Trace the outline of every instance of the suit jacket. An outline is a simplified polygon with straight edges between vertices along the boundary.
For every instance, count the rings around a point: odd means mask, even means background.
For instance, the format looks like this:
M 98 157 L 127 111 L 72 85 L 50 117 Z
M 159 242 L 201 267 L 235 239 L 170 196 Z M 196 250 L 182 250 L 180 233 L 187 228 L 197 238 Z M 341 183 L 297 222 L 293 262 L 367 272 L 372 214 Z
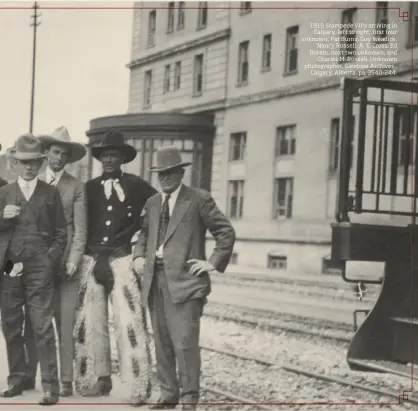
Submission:
M 64 213 L 59 191 L 55 188 L 42 181 L 38 181 L 32 196 L 32 200 L 36 205 L 35 213 L 37 214 L 37 225 L 40 232 L 44 233 L 49 245 L 48 253 L 51 259 L 54 263 L 58 263 L 65 248 L 67 239 L 66 234 L 66 225 Z M 5 255 L 9 245 L 13 231 L 14 219 L 3 219 L 3 211 L 6 205 L 15 204 L 17 195 L 17 190 L 21 190 L 16 182 L 0 187 L 0 267 L 4 267 L 5 261 Z
M 190 275 L 187 260 L 192 259 L 206 259 L 205 252 L 205 240 L 206 230 L 210 231 L 216 242 L 215 247 L 208 261 L 220 272 L 224 272 L 229 262 L 235 241 L 235 231 L 226 216 L 219 210 L 210 194 L 206 191 L 189 187 L 182 185 L 172 212 L 163 245 L 164 263 L 168 285 L 173 303 L 180 303 L 193 298 L 205 297 L 211 292 L 210 276 L 206 273 L 199 276 Z M 155 255 L 157 248 L 157 242 L 159 221 L 162 205 L 162 194 L 157 194 L 150 198 L 145 206 L 145 215 L 141 231 L 133 253 L 133 258 L 142 257 L 146 259 L 143 280 L 144 303 L 146 302 L 149 294 L 154 273 Z
M 8 184 L 8 181 L 4 180 L 5 179 L 0 178 L 0 187 L 1 187 Z
M 60 194 L 67 226 L 67 244 L 61 259 L 61 264 L 69 262 L 78 266 L 84 253 L 87 239 L 87 209 L 85 187 L 83 183 L 67 172 L 65 170 L 56 186 Z M 42 173 L 39 178 L 44 181 L 46 180 L 46 174 Z

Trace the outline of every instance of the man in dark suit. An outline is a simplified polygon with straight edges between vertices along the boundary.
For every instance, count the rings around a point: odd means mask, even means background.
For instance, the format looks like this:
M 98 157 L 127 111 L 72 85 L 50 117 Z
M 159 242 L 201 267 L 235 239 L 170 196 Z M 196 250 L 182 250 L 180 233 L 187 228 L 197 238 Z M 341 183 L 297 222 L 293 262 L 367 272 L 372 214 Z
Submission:
M 191 164 L 182 162 L 180 151 L 175 147 L 162 147 L 157 152 L 157 167 L 150 169 L 157 172 L 163 192 L 150 198 L 145 206 L 145 215 L 142 228 L 133 255 L 135 271 L 142 276 L 143 302 L 148 301 L 154 336 L 158 378 L 160 383 L 161 396 L 157 404 L 150 406 L 151 409 L 173 409 L 181 399 L 183 410 L 195 410 L 199 397 L 200 365 L 200 353 L 199 344 L 200 322 L 204 304 L 211 288 L 209 274 L 216 271 L 224 272 L 229 262 L 235 240 L 235 232 L 226 216 L 219 210 L 210 194 L 206 191 L 185 186 L 182 182 L 185 166 Z M 205 252 L 205 234 L 208 229 L 217 242 L 212 254 L 206 261 Z M 179 380 L 176 373 L 176 358 L 179 371 Z
M 108 296 L 111 299 L 114 313 L 113 317 L 116 331 L 121 377 L 131 388 L 131 400 L 133 404 L 144 402 L 149 394 L 148 376 L 143 373 L 149 368 L 146 349 L 140 342 L 144 340 L 143 325 L 139 290 L 135 276 L 130 267 L 132 250 L 131 239 L 141 229 L 143 207 L 150 196 L 156 193 L 155 189 L 140 177 L 122 171 L 121 166 L 134 160 L 137 154 L 136 149 L 125 143 L 123 134 L 115 129 L 106 134 L 101 144 L 91 148 L 92 155 L 102 163 L 103 169 L 102 175 L 87 182 L 86 186 L 88 210 L 88 231 L 86 255 L 95 261 L 93 274 L 88 271 L 92 265 L 86 257 L 82 267 L 81 282 L 86 286 L 80 288 L 80 302 L 74 331 L 75 341 L 75 382 L 77 391 L 84 396 L 98 396 L 109 395 L 112 388 L 111 374 L 112 372 L 108 320 Z M 123 260 L 115 277 L 109 259 L 116 255 Z
M 85 147 L 81 143 L 72 142 L 68 130 L 64 127 L 59 127 L 49 135 L 38 136 L 47 152 L 48 157 L 46 171 L 39 176 L 40 180 L 45 181 L 49 184 L 56 187 L 60 193 L 67 225 L 67 245 L 61 258 L 55 293 L 55 320 L 59 338 L 59 342 L 61 389 L 60 396 L 67 397 L 73 395 L 73 361 L 74 353 L 73 330 L 75 321 L 76 303 L 80 279 L 79 270 L 80 263 L 85 250 L 87 231 L 87 210 L 84 184 L 64 170 L 67 164 L 76 162 L 82 159 L 86 153 Z M 34 389 L 38 360 L 30 321 L 25 321 L 25 344 L 28 356 L 25 389 Z
M 66 226 L 63 208 L 58 189 L 38 180 L 38 174 L 43 163 L 44 157 L 41 142 L 31 134 L 26 134 L 18 138 L 14 147 L 9 153 L 19 177 L 18 181 L 0 188 L 0 265 L 6 274 L 1 276 L 1 312 L 3 332 L 6 342 L 9 369 L 8 388 L 0 393 L 2 397 L 13 397 L 22 394 L 26 370 L 24 344 L 22 333 L 24 319 L 23 308 L 30 318 L 40 359 L 42 383 L 44 394 L 40 401 L 40 405 L 51 405 L 58 402 L 59 388 L 55 338 L 52 320 L 54 315 L 54 293 L 55 273 L 66 244 Z

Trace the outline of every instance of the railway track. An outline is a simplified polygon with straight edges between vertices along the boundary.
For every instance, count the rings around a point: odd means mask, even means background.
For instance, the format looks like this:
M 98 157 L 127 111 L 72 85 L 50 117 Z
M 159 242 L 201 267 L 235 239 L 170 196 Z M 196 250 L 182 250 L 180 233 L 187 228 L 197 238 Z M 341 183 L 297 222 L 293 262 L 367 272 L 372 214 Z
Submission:
M 353 336 L 352 325 L 351 327 L 345 324 L 333 322 L 319 321 L 315 319 L 297 316 L 284 315 L 269 311 L 250 308 L 245 308 L 241 306 L 236 306 L 232 304 L 224 304 L 210 301 L 204 311 L 204 316 L 220 320 L 228 320 L 243 325 L 267 330 L 276 333 L 286 332 L 305 335 L 310 337 L 339 342 L 343 344 L 348 344 L 351 340 Z
M 400 398 L 401 393 L 388 389 L 384 389 L 373 386 L 355 382 L 335 376 L 317 373 L 295 365 L 291 364 L 280 365 L 266 359 L 252 355 L 239 353 L 226 349 L 211 347 L 201 344 L 200 348 L 209 353 L 226 356 L 230 358 L 267 367 L 271 372 L 283 372 L 295 374 L 300 378 L 306 377 L 311 381 L 319 381 L 328 385 L 336 384 L 341 387 L 346 387 L 375 397 L 391 399 L 393 401 L 377 402 L 373 401 L 365 402 L 353 401 L 352 398 L 345 403 L 338 402 L 318 401 L 310 404 L 329 406 L 331 405 L 340 406 L 357 404 L 358 405 L 397 405 L 401 403 Z M 205 401 L 200 404 L 202 406 L 223 406 L 221 407 L 229 406 L 233 409 L 238 406 L 245 406 L 258 409 L 271 410 L 273 406 L 294 405 L 307 405 L 307 402 L 293 402 L 261 401 L 257 398 L 245 397 L 223 387 L 219 387 L 206 384 L 202 384 L 200 389 L 227 401 Z M 418 398 L 409 398 L 409 403 L 413 405 L 418 405 Z M 152 332 L 149 336 L 153 337 Z M 280 376 L 276 379 L 280 380 Z
M 344 387 L 348 387 L 367 394 L 377 396 L 380 398 L 389 398 L 395 401 L 382 402 L 381 405 L 396 405 L 400 403 L 400 397 L 401 393 L 392 390 L 379 388 L 368 385 L 356 383 L 351 381 L 330 375 L 316 373 L 294 365 L 279 365 L 265 359 L 254 356 L 239 354 L 230 350 L 222 349 L 200 345 L 201 349 L 210 352 L 229 356 L 229 357 L 246 361 L 252 362 L 266 366 L 276 370 L 280 370 L 292 373 L 300 376 L 304 376 L 314 380 L 325 382 L 329 384 L 337 384 Z M 255 406 L 264 409 L 271 409 L 271 407 L 286 404 L 282 402 L 273 402 L 241 401 L 237 400 L 243 404 Z M 418 398 L 409 398 L 409 403 L 413 405 L 418 405 Z M 354 402 L 359 405 L 378 405 L 374 402 L 360 402 Z M 316 400 L 315 405 L 331 405 L 331 403 L 326 401 L 318 402 Z M 345 404 L 342 403 L 335 403 L 336 406 Z M 222 389 L 217 392 L 222 395 Z M 292 405 L 297 405 L 297 402 L 292 402 Z M 307 402 L 298 404 L 304 405 Z M 354 403 L 351 399 L 349 402 Z M 233 399 L 233 395 L 229 398 Z
M 357 297 L 354 291 L 355 284 L 349 284 L 341 280 L 329 282 L 323 281 L 316 276 L 300 278 L 291 276 L 285 277 L 278 277 L 258 275 L 229 273 L 224 276 L 213 276 L 213 283 L 236 285 L 244 287 L 251 287 L 255 288 L 282 291 L 289 291 L 297 294 L 314 296 L 349 301 L 356 301 Z M 367 288 L 367 292 L 363 298 L 363 302 L 374 303 L 380 292 L 380 286 L 368 284 Z

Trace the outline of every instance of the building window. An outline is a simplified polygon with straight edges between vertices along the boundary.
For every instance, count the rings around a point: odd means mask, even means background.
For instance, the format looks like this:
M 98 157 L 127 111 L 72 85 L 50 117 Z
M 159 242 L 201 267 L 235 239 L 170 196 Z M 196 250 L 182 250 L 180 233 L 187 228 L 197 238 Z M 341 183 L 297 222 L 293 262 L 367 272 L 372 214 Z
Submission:
M 228 213 L 229 217 L 234 218 L 242 218 L 243 214 L 244 189 L 244 180 L 234 180 L 229 182 L 228 193 Z
M 347 57 L 351 58 L 355 56 L 356 52 L 356 33 L 354 28 L 348 28 L 341 36 L 341 49 L 340 62 L 347 62 Z M 347 9 L 342 12 L 342 25 L 349 25 L 346 27 L 354 27 L 354 20 L 356 9 Z
M 287 268 L 287 257 L 285 256 L 277 256 L 269 255 L 268 258 L 268 268 L 282 270 L 286 270 Z
M 194 61 L 194 82 L 193 91 L 194 95 L 199 95 L 202 93 L 203 89 L 203 68 L 204 58 L 203 54 L 200 54 L 195 56 Z
M 409 47 L 413 47 L 418 41 L 418 3 L 416 2 L 411 2 L 410 5 L 410 12 L 411 20 L 409 24 L 414 26 L 409 26 L 409 38 L 412 34 L 412 39 L 410 38 L 408 39 L 410 40 L 408 44 Z
M 276 144 L 275 157 L 294 155 L 296 147 L 296 135 L 295 137 L 296 126 L 294 125 L 285 126 L 277 127 L 276 132 Z
M 198 22 L 197 27 L 198 29 L 202 29 L 206 27 L 207 26 L 208 10 L 208 2 L 199 2 L 198 15 Z
M 155 46 L 155 42 L 156 24 L 156 10 L 153 10 L 149 12 L 148 21 L 148 47 L 152 47 Z
M 171 70 L 171 66 L 169 65 L 165 65 L 164 72 L 163 91 L 163 93 L 166 93 L 170 91 L 170 84 Z
M 271 67 L 271 56 L 272 40 L 272 36 L 271 34 L 267 34 L 263 36 L 263 40 L 262 61 L 262 69 L 265 70 L 269 70 Z
M 376 24 L 382 26 L 377 26 L 378 34 L 373 36 L 374 42 L 387 42 L 388 40 L 387 34 L 388 14 L 388 2 L 376 2 Z
M 181 63 L 180 61 L 175 63 L 174 80 L 174 90 L 176 90 L 180 89 L 181 83 Z
M 149 106 L 151 103 L 152 80 L 152 70 L 149 70 L 145 72 L 144 86 L 144 106 Z
M 340 118 L 333 118 L 331 121 L 331 126 L 330 147 L 330 151 L 329 172 L 333 172 L 337 171 L 339 163 L 340 138 L 339 134 L 340 124 Z
M 293 178 L 279 178 L 275 180 L 275 193 L 274 200 L 275 198 L 274 207 L 274 218 L 277 219 L 292 218 L 293 189 Z
M 239 44 L 238 68 L 238 85 L 241 86 L 248 84 L 249 66 L 248 56 L 249 46 L 249 41 L 244 41 Z
M 179 2 L 178 11 L 177 30 L 183 29 L 185 24 L 185 4 L 184 0 Z
M 238 264 L 238 254 L 235 252 L 234 251 L 231 255 L 230 261 L 229 264 L 234 265 Z
M 298 30 L 299 30 L 298 26 L 294 26 L 287 29 L 286 36 L 286 47 L 285 70 L 285 74 L 291 74 L 297 72 L 298 52 L 297 46 L 298 34 Z
M 247 138 L 246 132 L 237 132 L 239 133 L 234 133 L 230 135 L 230 144 L 229 161 L 238 161 L 243 160 L 245 159 L 246 145 L 246 136 Z
M 168 5 L 168 12 L 167 29 L 167 33 L 169 33 L 173 32 L 174 28 L 174 12 L 175 2 L 169 2 Z
M 240 2 L 240 14 L 246 14 L 251 12 L 252 10 L 252 2 Z

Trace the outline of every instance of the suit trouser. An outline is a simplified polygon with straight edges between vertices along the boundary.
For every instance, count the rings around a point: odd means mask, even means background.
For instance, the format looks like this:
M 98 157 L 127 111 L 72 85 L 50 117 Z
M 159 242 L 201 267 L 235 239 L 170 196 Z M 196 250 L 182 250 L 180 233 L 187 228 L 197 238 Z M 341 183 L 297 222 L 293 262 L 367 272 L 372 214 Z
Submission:
M 60 284 L 56 286 L 54 302 L 56 328 L 58 333 L 60 362 L 60 378 L 62 382 L 72 383 L 74 374 L 73 367 L 74 348 L 73 331 L 75 322 L 77 297 L 80 276 L 78 272 L 70 279 L 66 279 Z M 35 380 L 38 362 L 38 356 L 36 350 L 30 318 L 25 324 L 25 344 L 27 356 L 27 377 Z
M 55 335 L 52 322 L 54 314 L 54 273 L 49 258 L 45 252 L 30 258 L 23 262 L 23 275 L 15 277 L 5 275 L 3 279 L 1 303 L 2 327 L 6 342 L 9 370 L 8 384 L 21 384 L 26 374 L 26 367 L 23 331 L 24 316 L 23 307 L 24 307 L 32 325 L 41 367 L 41 377 L 43 389 L 54 393 L 59 391 L 56 347 L 55 340 Z
M 162 401 L 177 402 L 181 398 L 182 402 L 197 402 L 199 398 L 200 370 L 200 350 L 199 345 L 200 323 L 204 303 L 203 298 L 192 299 L 182 303 L 174 304 L 171 299 L 163 264 L 156 264 L 149 300 L 149 308 L 154 336 L 157 365 L 157 376 L 160 384 Z M 180 377 L 177 380 L 176 367 L 176 359 Z

